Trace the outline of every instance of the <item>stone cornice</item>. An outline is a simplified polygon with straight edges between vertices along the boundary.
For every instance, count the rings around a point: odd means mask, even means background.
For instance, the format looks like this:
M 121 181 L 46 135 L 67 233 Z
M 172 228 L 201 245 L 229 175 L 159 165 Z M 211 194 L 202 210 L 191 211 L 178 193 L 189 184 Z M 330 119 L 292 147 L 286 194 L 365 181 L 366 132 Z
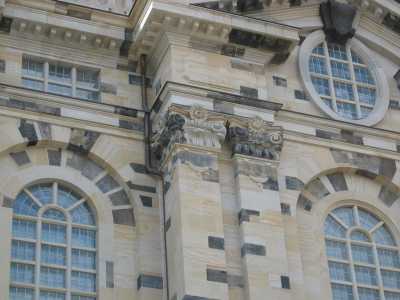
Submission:
M 180 33 L 188 36 L 213 42 L 220 45 L 231 43 L 242 43 L 241 46 L 246 47 L 254 47 L 254 45 L 246 44 L 246 40 L 249 35 L 253 35 L 259 40 L 276 41 L 270 45 L 256 45 L 260 49 L 273 52 L 275 46 L 279 48 L 275 52 L 283 52 L 278 46 L 284 45 L 286 47 L 285 52 L 290 52 L 299 40 L 298 29 L 290 26 L 255 19 L 213 10 L 191 5 L 187 5 L 161 0 L 153 0 L 148 2 L 135 28 L 133 35 L 133 42 L 130 53 L 134 56 L 138 56 L 141 54 L 149 54 L 153 52 L 154 48 L 163 32 L 168 31 Z M 234 31 L 239 31 L 244 39 L 239 39 L 237 35 L 233 35 Z

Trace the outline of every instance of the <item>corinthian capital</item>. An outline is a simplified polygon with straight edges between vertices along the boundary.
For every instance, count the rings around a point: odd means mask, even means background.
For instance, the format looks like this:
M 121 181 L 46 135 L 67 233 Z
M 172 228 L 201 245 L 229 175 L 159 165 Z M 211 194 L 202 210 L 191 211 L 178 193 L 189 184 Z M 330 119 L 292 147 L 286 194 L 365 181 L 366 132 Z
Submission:
M 233 153 L 274 160 L 279 160 L 283 141 L 282 132 L 282 128 L 271 126 L 270 124 L 259 118 L 255 118 L 247 121 L 241 120 L 231 120 L 228 133 L 228 139 L 232 146 L 232 151 Z
M 153 150 L 155 155 L 158 160 L 162 160 L 174 144 L 183 144 L 217 150 L 221 149 L 221 144 L 224 140 L 227 132 L 225 124 L 226 122 L 212 113 L 199 106 L 193 106 L 192 108 L 186 109 L 179 107 L 172 107 L 158 125 L 158 131 L 153 138 Z

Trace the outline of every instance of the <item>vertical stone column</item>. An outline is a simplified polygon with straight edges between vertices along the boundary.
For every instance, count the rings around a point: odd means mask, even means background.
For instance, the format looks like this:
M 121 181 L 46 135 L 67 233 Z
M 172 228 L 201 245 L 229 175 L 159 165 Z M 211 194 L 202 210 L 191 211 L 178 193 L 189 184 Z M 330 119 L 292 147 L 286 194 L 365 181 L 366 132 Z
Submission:
M 284 233 L 284 227 L 281 209 L 277 171 L 279 164 L 279 156 L 282 143 L 282 133 L 280 128 L 274 127 L 258 118 L 251 120 L 233 120 L 230 125 L 228 137 L 232 147 L 236 176 L 237 198 L 239 202 L 240 211 L 238 216 L 239 220 L 242 246 L 241 251 L 245 283 L 246 299 L 252 300 L 261 299 L 277 299 L 281 300 L 292 299 L 290 293 L 290 280 L 288 276 L 288 267 L 287 254 Z
M 223 249 L 223 217 L 218 165 L 218 157 L 226 132 L 224 121 L 217 118 L 199 107 L 184 109 L 180 107 L 170 107 L 159 133 L 155 139 L 154 147 L 157 158 L 161 160 L 165 173 L 167 190 L 165 195 L 166 211 L 166 220 L 165 227 L 167 238 L 168 268 L 170 299 L 180 300 L 209 299 L 228 299 L 228 291 L 225 253 Z M 222 242 L 222 248 L 215 245 Z

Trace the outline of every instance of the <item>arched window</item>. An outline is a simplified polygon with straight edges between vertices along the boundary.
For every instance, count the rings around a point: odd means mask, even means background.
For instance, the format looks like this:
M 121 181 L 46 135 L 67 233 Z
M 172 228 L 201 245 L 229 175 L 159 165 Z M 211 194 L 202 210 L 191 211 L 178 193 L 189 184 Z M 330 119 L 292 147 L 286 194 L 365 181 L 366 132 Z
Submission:
M 398 248 L 394 239 L 386 224 L 380 218 L 364 209 L 357 206 L 348 206 L 335 209 L 327 216 L 324 226 L 326 251 L 328 262 L 333 300 L 400 300 L 400 262 Z
M 17 197 L 13 206 L 12 243 L 10 300 L 96 300 L 96 277 L 97 261 L 96 238 L 97 234 L 95 216 L 86 200 L 70 189 L 56 182 L 37 184 L 24 189 Z

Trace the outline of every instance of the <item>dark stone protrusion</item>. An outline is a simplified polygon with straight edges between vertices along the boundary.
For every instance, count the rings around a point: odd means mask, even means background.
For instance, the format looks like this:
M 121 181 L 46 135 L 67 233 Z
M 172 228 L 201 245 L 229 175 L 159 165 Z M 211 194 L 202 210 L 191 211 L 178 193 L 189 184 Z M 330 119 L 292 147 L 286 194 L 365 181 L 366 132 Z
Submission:
M 114 224 L 124 225 L 131 226 L 135 226 L 135 220 L 134 216 L 133 209 L 121 209 L 119 210 L 113 210 L 112 212 L 113 216 Z
M 327 177 L 332 185 L 336 192 L 349 190 L 348 189 L 348 188 L 346 180 L 343 173 L 335 173 L 327 175 Z
M 262 245 L 252 244 L 250 243 L 246 243 L 242 246 L 241 251 L 241 256 L 243 257 L 247 255 L 253 255 L 262 256 L 266 256 L 266 247 Z
M 222 283 L 227 283 L 227 272 L 222 270 L 208 269 L 207 270 L 207 280 L 210 281 Z
M 163 280 L 161 276 L 159 276 L 140 274 L 137 280 L 137 288 L 138 290 L 142 288 L 162 289 L 163 289 Z
M 219 237 L 209 236 L 208 239 L 208 244 L 209 248 L 221 250 L 224 250 L 225 248 L 225 243 L 224 238 Z

